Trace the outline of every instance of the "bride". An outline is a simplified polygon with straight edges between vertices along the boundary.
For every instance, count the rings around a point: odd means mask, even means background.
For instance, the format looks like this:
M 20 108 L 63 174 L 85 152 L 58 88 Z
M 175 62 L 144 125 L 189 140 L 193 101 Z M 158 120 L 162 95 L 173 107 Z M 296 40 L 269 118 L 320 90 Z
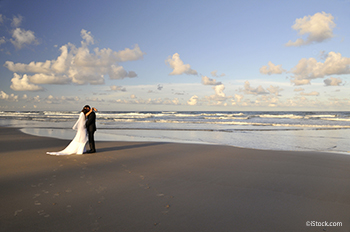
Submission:
M 87 109 L 83 109 L 80 113 L 79 118 L 73 127 L 74 130 L 78 130 L 74 138 L 67 147 L 63 150 L 56 152 L 48 152 L 45 154 L 54 155 L 67 155 L 76 154 L 80 155 L 84 153 L 86 151 L 85 148 L 86 142 L 88 141 L 88 137 L 86 127 L 85 125 L 86 121 L 86 117 L 91 113 L 93 109 L 97 111 L 95 108 L 91 108 L 89 112 Z

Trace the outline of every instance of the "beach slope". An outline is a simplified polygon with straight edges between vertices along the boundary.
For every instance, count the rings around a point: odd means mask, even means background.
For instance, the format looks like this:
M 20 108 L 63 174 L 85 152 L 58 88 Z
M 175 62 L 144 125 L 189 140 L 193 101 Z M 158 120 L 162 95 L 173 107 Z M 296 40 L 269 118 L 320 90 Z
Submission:
M 204 231 L 350 231 L 350 156 L 330 153 L 273 151 L 246 149 L 227 146 L 203 145 L 147 142 L 96 142 L 97 153 L 91 154 L 64 156 L 47 156 L 46 151 L 58 151 L 64 148 L 70 141 L 27 135 L 14 128 L 1 128 L 0 130 L 0 209 L 0 231 L 165 231 L 169 232 Z M 342 226 L 323 226 L 325 222 L 341 222 Z M 305 226 L 308 221 L 320 226 Z

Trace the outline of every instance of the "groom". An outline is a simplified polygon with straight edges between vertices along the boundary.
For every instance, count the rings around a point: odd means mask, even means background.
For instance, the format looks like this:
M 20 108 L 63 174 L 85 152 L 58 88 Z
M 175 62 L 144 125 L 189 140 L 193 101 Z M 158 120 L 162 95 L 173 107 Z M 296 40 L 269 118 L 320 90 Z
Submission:
M 90 149 L 87 153 L 95 153 L 96 151 L 95 147 L 94 134 L 96 130 L 96 116 L 94 110 L 92 110 L 92 112 L 87 116 L 86 127 L 88 133 L 88 137 Z M 87 105 L 83 107 L 89 111 L 91 109 L 89 105 Z

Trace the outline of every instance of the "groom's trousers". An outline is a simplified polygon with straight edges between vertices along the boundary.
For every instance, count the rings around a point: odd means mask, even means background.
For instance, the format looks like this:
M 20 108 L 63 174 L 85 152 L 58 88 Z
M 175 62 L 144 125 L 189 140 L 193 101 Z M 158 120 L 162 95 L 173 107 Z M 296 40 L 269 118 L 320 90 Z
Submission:
M 88 135 L 90 150 L 92 151 L 96 151 L 95 146 L 94 135 L 95 131 L 88 131 Z

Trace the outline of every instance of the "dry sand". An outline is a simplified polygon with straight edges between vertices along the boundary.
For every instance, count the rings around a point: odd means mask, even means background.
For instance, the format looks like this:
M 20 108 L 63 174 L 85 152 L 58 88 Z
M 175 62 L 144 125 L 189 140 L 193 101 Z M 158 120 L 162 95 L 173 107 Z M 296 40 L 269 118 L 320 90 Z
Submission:
M 65 147 L 70 141 L 27 135 L 14 128 L 0 128 L 0 210 L 0 231 L 7 231 L 156 231 L 174 232 L 235 231 L 350 231 L 350 156 L 338 154 L 309 152 L 265 151 L 224 146 L 142 142 L 97 142 L 97 153 L 91 154 L 64 156 L 47 156 L 45 151 L 58 151 Z M 342 226 L 334 227 L 306 227 L 306 221 L 329 222 L 342 222 Z

